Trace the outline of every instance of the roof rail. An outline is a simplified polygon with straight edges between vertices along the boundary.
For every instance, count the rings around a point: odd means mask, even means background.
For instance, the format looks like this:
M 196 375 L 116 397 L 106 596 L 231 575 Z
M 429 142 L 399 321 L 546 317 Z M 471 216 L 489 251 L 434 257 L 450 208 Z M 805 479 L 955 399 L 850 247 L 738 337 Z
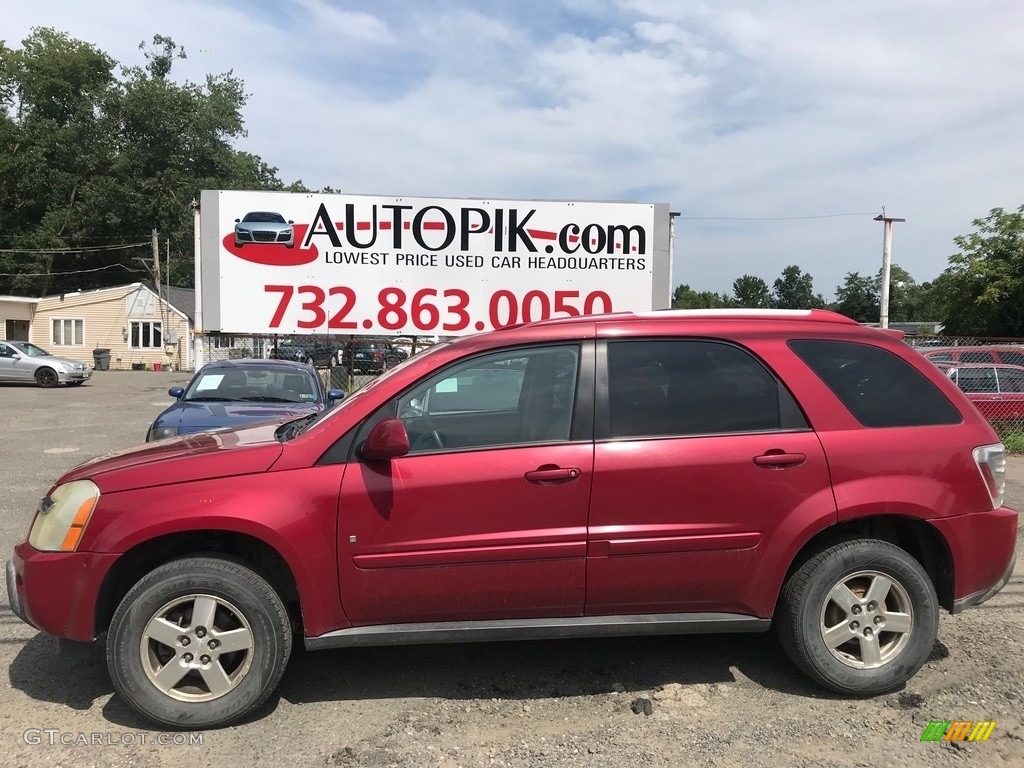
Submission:
M 703 318 L 744 319 L 762 317 L 768 319 L 803 319 L 837 323 L 859 325 L 856 321 L 851 318 L 829 310 L 819 309 L 787 309 L 722 308 L 718 309 L 674 309 L 637 313 L 640 317 L 662 317 L 666 316 Z

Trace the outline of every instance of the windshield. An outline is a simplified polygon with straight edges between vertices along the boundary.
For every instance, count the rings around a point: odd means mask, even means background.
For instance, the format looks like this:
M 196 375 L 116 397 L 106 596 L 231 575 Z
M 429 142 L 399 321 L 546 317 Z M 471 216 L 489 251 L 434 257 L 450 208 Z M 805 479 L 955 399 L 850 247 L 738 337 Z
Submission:
M 281 214 L 269 212 L 249 212 L 241 221 L 246 222 L 287 223 Z
M 201 371 L 191 383 L 182 398 L 183 401 L 236 401 L 321 404 L 323 400 L 318 384 L 307 370 L 266 366 L 246 366 L 242 367 L 221 367 Z
M 26 342 L 11 343 L 17 349 L 27 357 L 48 357 L 53 356 L 49 352 L 34 344 Z

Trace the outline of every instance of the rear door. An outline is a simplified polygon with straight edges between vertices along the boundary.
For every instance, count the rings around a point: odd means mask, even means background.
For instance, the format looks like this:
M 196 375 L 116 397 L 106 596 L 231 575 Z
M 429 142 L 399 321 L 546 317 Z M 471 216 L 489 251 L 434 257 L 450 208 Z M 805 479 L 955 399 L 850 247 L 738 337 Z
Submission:
M 798 533 L 835 518 L 835 506 L 823 449 L 787 390 L 753 354 L 743 348 L 717 340 L 663 339 L 609 341 L 599 363 L 594 476 L 587 558 L 587 614 L 690 612 L 756 613 L 756 598 L 765 594 L 758 577 L 761 564 L 791 556 L 787 550 Z
M 378 419 L 396 415 L 405 422 L 412 443 L 409 454 L 387 462 L 352 463 L 346 471 L 341 490 L 339 528 L 339 574 L 343 606 L 352 623 L 359 624 L 576 616 L 582 614 L 585 591 L 586 528 L 594 450 L 585 416 L 593 397 L 578 398 L 578 382 L 587 380 L 593 393 L 592 346 L 587 363 L 578 344 L 555 344 L 480 355 L 432 375 L 381 408 L 363 427 L 363 436 Z

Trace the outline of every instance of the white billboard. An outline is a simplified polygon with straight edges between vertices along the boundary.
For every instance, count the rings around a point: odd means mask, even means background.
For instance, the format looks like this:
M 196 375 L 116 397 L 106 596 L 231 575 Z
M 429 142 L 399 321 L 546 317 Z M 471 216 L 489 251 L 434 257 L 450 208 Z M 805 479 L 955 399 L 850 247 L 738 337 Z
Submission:
M 629 310 L 644 311 L 669 307 L 669 214 L 667 204 L 419 198 L 233 191 L 206 191 L 201 202 L 201 271 L 203 330 L 240 333 L 399 335 L 461 335 L 542 319 Z

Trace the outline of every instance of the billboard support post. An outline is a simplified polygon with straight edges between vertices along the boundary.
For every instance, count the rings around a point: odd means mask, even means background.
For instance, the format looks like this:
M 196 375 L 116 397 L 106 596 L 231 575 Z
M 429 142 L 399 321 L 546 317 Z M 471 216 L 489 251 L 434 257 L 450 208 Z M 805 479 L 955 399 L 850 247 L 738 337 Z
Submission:
M 195 301 L 193 339 L 193 354 L 194 366 L 197 371 L 205 363 L 203 341 L 201 337 L 203 330 L 203 315 L 202 311 L 203 291 L 203 280 L 201 252 L 201 206 L 194 198 L 191 203 L 194 216 L 194 296 Z

